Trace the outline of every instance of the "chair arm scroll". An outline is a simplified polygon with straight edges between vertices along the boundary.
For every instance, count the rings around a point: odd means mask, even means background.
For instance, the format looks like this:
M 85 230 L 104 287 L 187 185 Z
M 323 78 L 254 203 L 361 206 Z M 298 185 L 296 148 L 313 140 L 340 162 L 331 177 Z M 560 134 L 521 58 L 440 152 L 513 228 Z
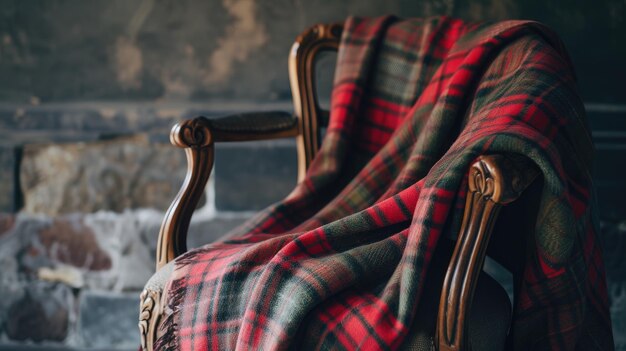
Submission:
M 437 321 L 436 342 L 439 351 L 470 350 L 468 321 L 475 288 L 483 265 L 491 233 L 501 207 L 517 200 L 524 191 L 535 179 L 540 174 L 535 165 L 526 157 L 519 155 L 498 155 L 480 156 L 470 168 L 468 176 L 468 191 L 461 229 L 445 276 L 441 294 Z
M 187 160 L 187 173 L 182 186 L 166 213 L 160 229 L 157 243 L 156 264 L 157 270 L 179 255 L 186 251 L 186 237 L 191 217 L 200 199 L 209 178 L 214 159 L 213 139 L 209 120 L 203 117 L 199 117 L 176 124 L 172 129 L 170 135 L 170 140 L 173 145 L 184 148 Z
M 297 118 L 287 112 L 258 112 L 237 114 L 224 117 L 209 119 L 205 117 L 199 117 L 176 124 L 172 129 L 170 135 L 170 140 L 172 144 L 185 150 L 187 161 L 187 173 L 181 189 L 167 211 L 161 226 L 157 243 L 156 264 L 157 270 L 186 251 L 186 237 L 192 215 L 203 193 L 211 172 L 214 161 L 214 142 L 262 140 L 297 136 L 299 132 Z

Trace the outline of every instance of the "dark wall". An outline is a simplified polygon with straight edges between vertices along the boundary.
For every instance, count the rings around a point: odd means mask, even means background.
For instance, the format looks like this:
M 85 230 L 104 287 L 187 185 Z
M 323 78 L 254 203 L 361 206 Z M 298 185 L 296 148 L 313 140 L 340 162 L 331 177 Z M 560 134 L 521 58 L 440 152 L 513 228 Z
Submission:
M 231 102 L 228 106 L 238 109 L 242 101 L 257 103 L 275 102 L 288 104 L 290 93 L 287 74 L 287 54 L 295 36 L 308 26 L 319 22 L 342 21 L 347 15 L 375 16 L 390 13 L 406 16 L 452 15 L 469 20 L 497 20 L 517 18 L 538 20 L 553 28 L 564 40 L 577 69 L 580 91 L 586 104 L 597 147 L 597 184 L 604 217 L 613 220 L 626 219 L 626 208 L 620 201 L 626 194 L 626 162 L 616 162 L 626 158 L 626 88 L 622 85 L 626 80 L 626 3 L 622 0 L 583 1 L 579 0 L 472 0 L 380 1 L 280 0 L 264 1 L 242 0 L 98 0 L 94 1 L 64 0 L 0 0 L 0 148 L 0 161 L 6 164 L 17 158 L 11 147 L 38 138 L 50 140 L 85 138 L 90 140 L 98 135 L 158 128 L 160 134 L 173 121 L 190 112 L 188 107 L 194 102 L 193 112 L 223 110 L 216 102 Z M 150 109 L 137 112 L 134 108 L 137 103 L 150 104 Z M 10 207 L 9 200 L 2 200 L 0 206 Z M 14 173 L 3 172 L 5 178 Z
M 286 56 L 294 37 L 306 27 L 318 22 L 340 21 L 350 14 L 368 16 L 392 13 L 407 17 L 412 16 L 451 15 L 470 20 L 498 20 L 514 18 L 538 20 L 555 29 L 565 42 L 578 69 L 581 92 L 586 101 L 598 103 L 626 103 L 626 90 L 621 87 L 626 79 L 626 70 L 621 67 L 626 60 L 626 18 L 626 4 L 621 0 L 582 1 L 578 0 L 529 0 L 523 1 L 501 0 L 427 0 L 423 1 L 301 0 L 243 1 L 239 0 L 209 1 L 185 0 L 103 0 L 91 1 L 69 0 L 2 0 L 0 10 L 0 100 L 8 102 L 51 102 L 85 100 L 189 100 L 204 101 L 213 99 L 280 100 L 290 98 L 286 66 Z

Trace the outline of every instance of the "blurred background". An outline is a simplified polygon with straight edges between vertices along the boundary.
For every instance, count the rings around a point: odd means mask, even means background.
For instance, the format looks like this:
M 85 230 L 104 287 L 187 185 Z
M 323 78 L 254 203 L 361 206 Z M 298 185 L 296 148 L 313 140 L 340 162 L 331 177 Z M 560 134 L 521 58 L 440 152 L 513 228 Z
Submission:
M 378 1 L 348 0 L 113 0 L 40 0 L 24 1 L 0 0 L 0 229 L 0 349 L 136 349 L 139 342 L 137 323 L 139 290 L 154 271 L 154 252 L 160 220 L 181 184 L 186 166 L 183 152 L 168 145 L 168 130 L 176 121 L 202 114 L 210 117 L 235 112 L 273 109 L 292 111 L 286 56 L 296 35 L 314 23 L 342 21 L 349 15 L 374 16 L 392 13 L 405 17 L 447 14 L 469 20 L 537 19 L 556 30 L 564 41 L 575 64 L 597 151 L 595 174 L 617 349 L 626 350 L 626 161 L 626 4 L 625 0 L 569 1 L 539 0 L 396 0 Z M 261 208 L 285 196 L 296 183 L 295 143 L 291 140 L 225 144 L 217 145 L 215 170 L 207 194 L 194 219 L 189 237 L 191 247 L 211 242 Z M 319 93 L 329 97 L 333 62 L 332 55 L 321 61 Z

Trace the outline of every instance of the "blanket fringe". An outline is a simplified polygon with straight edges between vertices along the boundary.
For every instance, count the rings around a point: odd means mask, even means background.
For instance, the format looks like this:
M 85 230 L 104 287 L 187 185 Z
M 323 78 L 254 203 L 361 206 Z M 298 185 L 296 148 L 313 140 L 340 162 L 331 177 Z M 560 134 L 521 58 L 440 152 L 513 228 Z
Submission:
M 178 343 L 177 332 L 178 326 L 175 321 L 175 315 L 178 314 L 181 307 L 181 303 L 185 295 L 186 287 L 185 278 L 182 278 L 172 281 L 168 294 L 168 299 L 165 312 L 167 312 L 167 316 L 158 329 L 163 332 L 154 345 L 154 351 L 172 351 L 179 350 Z

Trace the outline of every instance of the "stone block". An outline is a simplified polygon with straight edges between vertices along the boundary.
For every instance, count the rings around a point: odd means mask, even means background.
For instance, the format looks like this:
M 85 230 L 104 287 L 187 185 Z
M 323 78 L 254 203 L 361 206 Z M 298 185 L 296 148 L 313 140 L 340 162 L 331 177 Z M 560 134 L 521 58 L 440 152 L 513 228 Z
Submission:
M 85 269 L 91 271 L 99 271 L 111 269 L 112 264 L 110 255 L 100 247 L 92 230 L 77 216 L 72 216 L 53 219 L 50 225 L 39 231 L 39 240 L 43 248 L 51 259 L 57 262 Z
M 4 234 L 8 234 L 14 228 L 15 224 L 15 216 L 14 214 L 6 213 L 1 213 L 0 211 L 0 237 L 1 239 Z
M 73 144 L 31 145 L 25 147 L 20 173 L 21 183 L 25 202 L 24 211 L 31 213 L 42 213 L 50 215 L 78 212 L 86 213 L 107 210 L 121 212 L 126 209 L 141 208 L 153 208 L 164 210 L 168 207 L 183 181 L 186 170 L 186 161 L 180 149 L 164 144 L 151 144 L 143 137 L 137 137 L 90 143 Z
M 24 288 L 20 278 L 18 256 L 21 251 L 19 250 L 21 246 L 15 240 L 13 234 L 15 225 L 11 224 L 9 228 L 5 226 L 7 221 L 14 221 L 13 219 L 9 219 L 4 214 L 2 219 L 3 225 L 2 234 L 0 234 L 0 268 L 0 330 L 5 325 L 5 321 L 9 318 L 8 311 L 15 303 L 23 298 L 24 294 Z
M 121 214 L 109 212 L 102 212 L 85 215 L 85 224 L 92 229 L 101 247 L 105 249 L 112 259 L 112 266 L 110 270 L 104 271 L 85 271 L 85 286 L 94 289 L 100 289 L 116 291 L 139 291 L 154 271 L 154 261 L 150 255 L 149 245 L 143 241 L 141 234 L 140 216 L 137 211 L 127 211 Z
M 297 181 L 297 158 L 295 142 L 289 141 L 271 141 L 269 142 L 257 142 L 217 145 L 215 154 L 215 178 L 216 206 L 218 210 L 229 211 L 256 211 L 282 199 L 292 191 Z
M 89 215 L 70 215 L 55 217 L 37 216 L 20 214 L 16 217 L 0 216 L 0 224 L 10 227 L 0 237 L 0 260 L 4 268 L 0 272 L 0 292 L 10 289 L 21 281 L 41 280 L 64 283 L 75 288 L 100 289 L 120 291 L 129 290 L 138 291 L 152 274 L 154 267 L 153 250 L 143 239 L 140 229 L 138 215 L 132 211 L 120 214 L 102 212 Z M 19 294 L 7 290 L 7 296 Z M 0 301 L 0 310 L 2 310 L 2 301 Z
M 192 248 L 197 248 L 215 241 L 227 235 L 232 230 L 246 221 L 250 218 L 248 215 L 218 216 L 210 220 L 204 220 L 194 221 L 191 223 L 188 235 L 188 245 Z
M 50 259 L 46 256 L 47 252 L 44 246 L 40 242 L 38 233 L 46 228 L 51 222 L 46 218 L 34 218 L 18 215 L 12 218 L 5 218 L 5 221 L 14 223 L 8 224 L 9 228 L 0 237 L 0 259 L 5 262 L 0 274 L 8 274 L 9 270 L 4 269 L 4 267 L 15 267 L 15 275 L 25 276 L 27 278 L 35 277 L 39 267 L 49 264 Z M 14 262 L 10 264 L 7 262 Z
M 103 289 L 115 291 L 141 291 L 145 283 L 154 272 L 155 255 L 158 233 L 164 213 L 157 211 L 151 210 L 127 211 L 123 214 L 107 213 L 88 214 L 84 218 L 84 222 L 94 233 L 99 245 L 111 256 L 112 266 L 110 270 L 102 271 L 83 271 L 85 287 L 96 289 Z M 250 217 L 245 214 L 231 214 L 224 216 L 219 214 L 205 218 L 201 216 L 193 219 L 189 229 L 187 240 L 189 250 L 212 242 L 218 239 L 235 227 L 246 221 Z
M 15 340 L 28 340 L 37 342 L 46 341 L 64 341 L 67 336 L 71 317 L 70 315 L 74 305 L 74 298 L 70 289 L 66 285 L 43 282 L 32 282 L 26 286 L 23 296 L 12 304 L 8 310 L 8 317 L 6 321 L 6 333 L 9 338 Z
M 140 342 L 138 329 L 139 293 L 115 293 L 105 292 L 83 291 L 80 296 L 78 327 L 78 335 L 80 339 L 80 344 L 88 348 L 93 348 L 114 350 L 132 348 L 137 348 Z
M 218 212 L 216 215 L 197 218 L 193 218 L 188 231 L 187 242 L 188 249 L 196 248 L 215 241 L 223 237 L 236 227 L 242 224 L 250 218 L 250 215 L 245 213 L 223 214 Z M 158 234 L 163 216 L 163 214 L 155 211 L 142 211 L 140 218 L 140 229 L 142 240 L 148 245 L 152 262 L 154 262 Z
M 121 214 L 109 212 L 81 215 L 77 214 L 54 217 L 27 215 L 0 215 L 0 263 L 3 268 L 0 272 L 0 293 L 3 297 L 0 301 L 0 325 L 12 300 L 21 298 L 23 294 L 23 285 L 29 282 L 39 280 L 64 284 L 79 289 L 115 291 L 141 291 L 145 283 L 154 272 L 155 253 L 157 236 L 163 213 L 152 210 L 128 211 Z M 248 219 L 247 215 L 232 214 L 225 217 L 196 218 L 190 227 L 188 239 L 189 249 L 215 241 L 236 226 Z
M 117 258 L 115 247 L 105 247 L 92 228 L 86 225 L 84 217 L 80 215 L 73 215 L 54 218 L 39 216 L 30 216 L 20 215 L 15 230 L 7 239 L 7 245 L 12 248 L 2 252 L 6 255 L 15 257 L 18 261 L 19 267 L 19 274 L 25 279 L 40 279 L 63 283 L 78 288 L 83 287 L 90 274 L 98 277 L 99 284 L 112 279 L 103 279 L 108 276 L 115 276 L 112 272 L 114 258 Z

